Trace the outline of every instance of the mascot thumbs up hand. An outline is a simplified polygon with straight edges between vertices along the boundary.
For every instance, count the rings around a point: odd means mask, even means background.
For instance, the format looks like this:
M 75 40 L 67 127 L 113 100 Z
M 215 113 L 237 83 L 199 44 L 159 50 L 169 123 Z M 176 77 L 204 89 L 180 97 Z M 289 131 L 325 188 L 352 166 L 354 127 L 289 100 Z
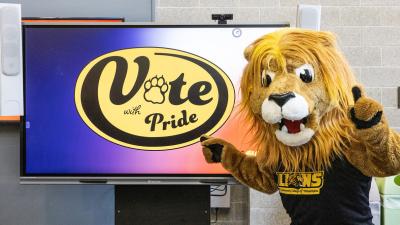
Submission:
M 354 123 L 357 129 L 365 129 L 370 128 L 376 125 L 381 122 L 382 112 L 383 110 L 381 105 L 377 102 L 370 98 L 363 96 L 363 92 L 359 86 L 352 87 L 352 91 L 354 98 L 355 106 L 350 110 L 351 115 L 351 119 Z
M 352 89 L 354 100 L 354 106 L 350 110 L 350 118 L 354 124 L 355 130 L 354 128 L 355 138 L 360 142 L 354 144 L 355 147 L 353 152 L 349 153 L 349 155 L 355 165 L 357 165 L 363 173 L 372 176 L 385 176 L 396 175 L 400 170 L 400 138 L 398 134 L 392 130 L 391 130 L 383 113 L 383 107 L 379 103 L 372 99 L 365 96 L 361 87 L 355 85 Z
M 290 28 L 276 31 L 259 38 L 252 43 L 245 49 L 244 54 L 248 62 L 244 70 L 241 82 L 241 108 L 255 136 L 255 142 L 258 146 L 256 155 L 244 154 L 227 141 L 211 137 L 203 137 L 201 143 L 206 161 L 210 163 L 220 163 L 240 182 L 254 189 L 267 193 L 279 192 L 283 205 L 292 220 L 292 224 L 305 225 L 372 225 L 372 216 L 368 200 L 372 176 L 388 176 L 400 173 L 400 136 L 390 128 L 383 114 L 382 106 L 373 100 L 364 96 L 361 88 L 357 86 L 354 74 L 340 50 L 332 33 Z

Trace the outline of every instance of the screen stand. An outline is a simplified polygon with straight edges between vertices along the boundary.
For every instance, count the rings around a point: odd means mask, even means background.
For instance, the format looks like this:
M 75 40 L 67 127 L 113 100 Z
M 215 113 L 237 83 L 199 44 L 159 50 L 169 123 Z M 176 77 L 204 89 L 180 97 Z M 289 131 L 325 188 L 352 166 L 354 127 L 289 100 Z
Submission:
M 130 225 L 134 224 L 147 225 L 210 225 L 210 186 L 206 185 L 129 185 L 115 185 L 115 225 Z

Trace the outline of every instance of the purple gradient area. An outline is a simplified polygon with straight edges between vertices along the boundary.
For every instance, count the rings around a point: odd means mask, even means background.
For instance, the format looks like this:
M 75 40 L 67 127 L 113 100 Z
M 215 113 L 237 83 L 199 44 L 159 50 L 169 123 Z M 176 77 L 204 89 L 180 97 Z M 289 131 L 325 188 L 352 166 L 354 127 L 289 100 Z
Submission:
M 30 127 L 26 129 L 26 174 L 166 174 L 170 173 L 175 174 L 195 173 L 194 171 L 204 172 L 205 165 L 201 163 L 191 163 L 202 157 L 200 146 L 190 147 L 172 151 L 143 151 L 126 148 L 107 141 L 88 128 L 82 120 L 76 110 L 74 100 L 74 91 L 76 79 L 85 65 L 93 59 L 103 54 L 120 49 L 147 46 L 154 46 L 158 43 L 151 43 L 157 33 L 151 31 L 147 28 L 72 28 L 27 28 L 25 30 L 25 72 L 26 120 Z

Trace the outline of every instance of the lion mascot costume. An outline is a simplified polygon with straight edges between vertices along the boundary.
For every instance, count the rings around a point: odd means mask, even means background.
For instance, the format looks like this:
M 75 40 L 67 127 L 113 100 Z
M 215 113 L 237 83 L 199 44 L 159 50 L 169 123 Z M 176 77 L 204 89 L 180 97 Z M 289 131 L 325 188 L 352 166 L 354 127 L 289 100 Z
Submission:
M 290 217 L 293 225 L 372 225 L 372 217 L 369 205 L 369 193 L 372 176 L 382 177 L 397 174 L 400 170 L 400 136 L 390 128 L 383 112 L 383 107 L 377 102 L 365 96 L 361 87 L 356 83 L 355 78 L 348 64 L 337 46 L 335 38 L 331 33 L 289 28 L 279 30 L 261 37 L 245 49 L 244 55 L 248 62 L 241 79 L 241 112 L 245 113 L 247 122 L 250 123 L 256 138 L 257 148 L 256 155 L 247 155 L 224 140 L 207 136 L 202 137 L 201 142 L 205 159 L 210 163 L 220 163 L 240 182 L 259 191 L 270 194 L 279 191 L 283 205 Z

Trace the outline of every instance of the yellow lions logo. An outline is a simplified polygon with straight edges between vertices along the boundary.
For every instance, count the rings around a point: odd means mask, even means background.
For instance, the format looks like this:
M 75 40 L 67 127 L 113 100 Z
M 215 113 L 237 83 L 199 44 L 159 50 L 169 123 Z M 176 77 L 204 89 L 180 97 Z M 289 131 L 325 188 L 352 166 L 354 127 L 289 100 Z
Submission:
M 313 195 L 320 194 L 320 189 L 322 188 L 324 180 L 324 171 L 318 171 L 316 172 L 277 172 L 277 179 L 278 187 L 281 193 L 285 194 L 300 195 Z

